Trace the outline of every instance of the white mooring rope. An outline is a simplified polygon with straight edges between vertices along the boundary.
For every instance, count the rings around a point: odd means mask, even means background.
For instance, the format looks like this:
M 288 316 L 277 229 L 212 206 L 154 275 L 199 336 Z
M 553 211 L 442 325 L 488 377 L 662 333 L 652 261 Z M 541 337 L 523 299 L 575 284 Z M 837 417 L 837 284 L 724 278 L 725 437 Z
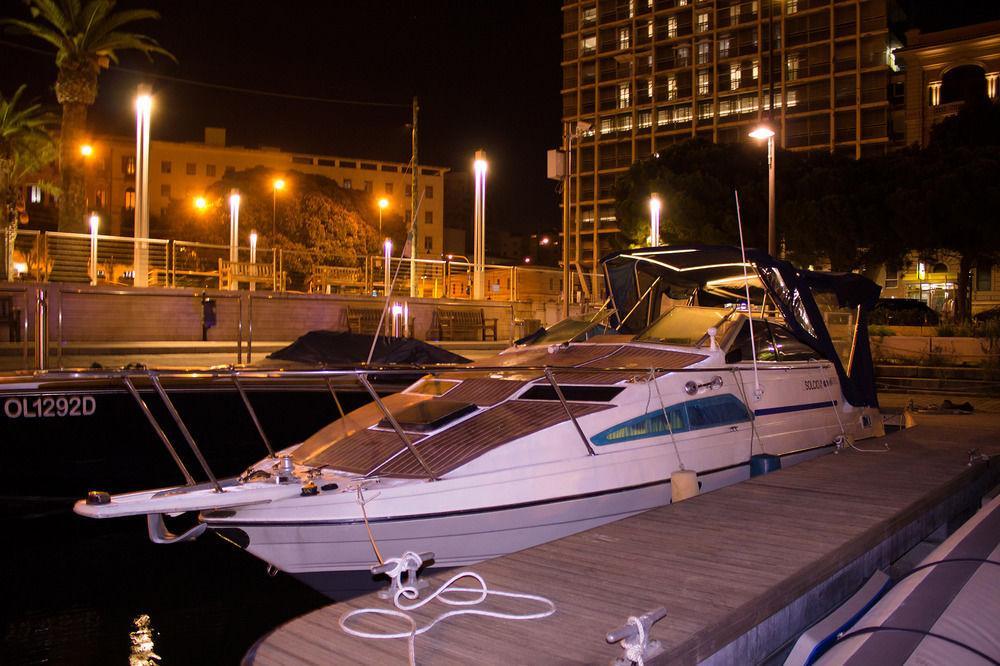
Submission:
M 542 619 L 555 613 L 555 603 L 544 597 L 530 594 L 490 590 L 482 576 L 474 571 L 463 571 L 451 577 L 429 596 L 411 604 L 406 604 L 402 599 L 413 600 L 419 597 L 418 590 L 408 578 L 407 585 L 399 585 L 393 599 L 395 609 L 383 608 L 363 608 L 350 611 L 341 616 L 338 624 L 345 633 L 362 638 L 377 639 L 388 639 L 407 638 L 409 663 L 415 666 L 415 637 L 426 632 L 438 623 L 452 616 L 473 615 L 512 620 L 523 620 Z M 547 606 L 547 610 L 526 614 L 515 614 L 466 608 L 448 611 L 439 615 L 427 625 L 420 627 L 408 612 L 418 609 L 436 598 L 445 604 L 453 606 L 474 606 L 483 602 L 490 595 L 537 601 Z M 403 618 L 410 624 L 410 631 L 395 633 L 373 633 L 347 627 L 349 619 L 366 614 L 371 614 Z M 387 573 L 398 585 L 403 574 L 410 569 L 417 569 L 423 563 L 419 555 L 409 551 L 399 558 L 387 558 L 384 563 L 394 565 Z M 479 588 L 451 587 L 455 582 L 466 577 L 475 579 L 479 584 Z M 445 592 L 475 593 L 476 597 L 469 599 L 450 599 L 444 596 Z

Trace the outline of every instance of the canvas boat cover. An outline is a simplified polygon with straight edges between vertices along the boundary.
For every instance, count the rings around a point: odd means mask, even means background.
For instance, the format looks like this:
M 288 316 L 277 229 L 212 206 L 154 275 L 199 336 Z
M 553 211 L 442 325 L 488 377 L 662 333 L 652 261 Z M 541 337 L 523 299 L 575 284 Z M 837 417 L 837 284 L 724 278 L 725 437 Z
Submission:
M 309 332 L 295 340 L 292 344 L 269 355 L 269 359 L 327 366 L 353 366 L 367 361 L 372 342 L 372 335 L 322 330 Z M 379 336 L 372 358 L 373 364 L 401 364 L 412 365 L 468 363 L 469 359 L 425 342 L 409 338 Z
M 878 406 L 867 326 L 867 315 L 878 299 L 881 287 L 859 274 L 818 272 L 799 269 L 788 262 L 776 259 L 761 250 L 747 248 L 745 264 L 740 248 L 731 246 L 706 246 L 692 245 L 649 248 L 614 253 L 603 260 L 609 293 L 616 314 L 611 323 L 625 333 L 637 333 L 658 317 L 664 304 L 679 300 L 704 305 L 717 305 L 727 301 L 746 309 L 743 274 L 746 267 L 751 299 L 757 307 L 766 300 L 779 311 L 788 327 L 799 340 L 812 347 L 835 366 L 846 399 L 854 406 Z

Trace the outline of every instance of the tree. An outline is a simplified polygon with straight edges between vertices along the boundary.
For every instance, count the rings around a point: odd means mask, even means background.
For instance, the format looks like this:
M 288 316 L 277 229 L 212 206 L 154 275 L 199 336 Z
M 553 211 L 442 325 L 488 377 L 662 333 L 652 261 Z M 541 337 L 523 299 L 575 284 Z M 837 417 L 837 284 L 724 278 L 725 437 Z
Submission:
M 66 231 L 84 231 L 85 203 L 84 172 L 79 146 L 85 135 L 88 109 L 97 98 L 99 71 L 118 61 L 118 52 L 135 49 L 149 56 L 158 53 L 173 59 L 172 55 L 147 36 L 122 30 L 129 24 L 139 21 L 160 18 L 157 11 L 141 9 L 115 12 L 116 0 L 25 0 L 33 20 L 3 19 L 0 24 L 8 26 L 15 32 L 37 38 L 56 48 L 55 61 L 58 71 L 55 87 L 57 101 L 62 107 L 59 158 L 59 166 L 62 190 L 59 203 L 59 229 Z
M 2 211 L 0 222 L 0 244 L 2 251 L 0 258 L 0 278 L 8 280 L 13 279 L 13 252 L 18 224 L 28 221 L 24 210 L 23 191 L 28 179 L 35 176 L 43 167 L 52 162 L 55 156 L 55 148 L 48 130 L 55 118 L 43 110 L 40 104 L 22 104 L 22 98 L 26 87 L 22 85 L 9 99 L 0 95 L 0 204 Z
M 287 174 L 288 188 L 279 202 L 275 237 L 271 238 L 273 173 L 269 169 L 259 168 L 228 174 L 210 187 L 204 196 L 207 203 L 206 210 L 199 211 L 188 201 L 173 201 L 163 219 L 152 221 L 157 236 L 222 244 L 228 244 L 230 218 L 228 199 L 231 190 L 236 189 L 241 194 L 240 229 L 241 245 L 245 246 L 251 229 L 258 232 L 258 248 L 283 248 L 285 269 L 308 277 L 314 264 L 355 266 L 361 257 L 380 253 L 382 239 L 377 230 L 377 215 L 369 194 L 361 191 L 343 189 L 334 181 L 322 176 L 295 172 Z M 399 218 L 385 218 L 383 231 L 398 243 L 406 236 Z

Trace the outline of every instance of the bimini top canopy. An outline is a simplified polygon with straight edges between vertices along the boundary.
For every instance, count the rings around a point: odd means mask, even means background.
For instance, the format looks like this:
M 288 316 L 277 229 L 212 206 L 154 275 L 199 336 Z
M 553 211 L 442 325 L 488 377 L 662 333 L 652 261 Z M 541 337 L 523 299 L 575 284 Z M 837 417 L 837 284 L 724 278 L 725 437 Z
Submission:
M 746 309 L 746 286 L 750 287 L 751 310 L 759 310 L 772 304 L 796 337 L 812 347 L 837 368 L 845 396 L 851 404 L 877 407 L 873 365 L 867 332 L 867 313 L 878 299 L 881 287 L 861 275 L 800 270 L 757 249 L 747 249 L 745 264 L 740 248 L 731 246 L 667 246 L 614 253 L 603 260 L 611 300 L 616 312 L 612 323 L 624 332 L 638 333 L 675 303 L 711 306 L 730 304 Z

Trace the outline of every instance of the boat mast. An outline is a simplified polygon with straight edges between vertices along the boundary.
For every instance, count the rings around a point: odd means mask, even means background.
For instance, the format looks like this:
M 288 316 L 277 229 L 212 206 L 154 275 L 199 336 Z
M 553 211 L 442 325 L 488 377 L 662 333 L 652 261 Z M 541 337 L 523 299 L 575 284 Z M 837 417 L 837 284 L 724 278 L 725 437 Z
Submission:
M 412 102 L 412 161 L 411 184 L 411 214 L 410 227 L 408 233 L 408 239 L 410 247 L 410 297 L 416 297 L 417 293 L 415 276 L 416 270 L 416 222 L 418 211 L 419 194 L 418 185 L 418 113 L 419 109 L 418 98 L 414 96 Z

